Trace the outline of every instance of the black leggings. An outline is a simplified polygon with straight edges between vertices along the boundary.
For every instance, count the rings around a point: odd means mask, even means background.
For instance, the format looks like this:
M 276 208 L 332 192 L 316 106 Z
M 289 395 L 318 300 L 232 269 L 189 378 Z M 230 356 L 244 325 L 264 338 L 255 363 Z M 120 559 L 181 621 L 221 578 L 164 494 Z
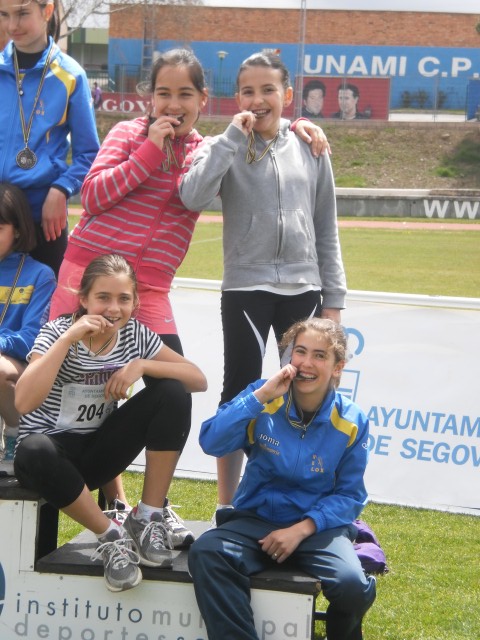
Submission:
M 319 291 L 310 291 L 297 295 L 289 296 L 262 291 L 223 291 L 221 298 L 221 308 L 224 343 L 224 381 L 220 404 L 229 401 L 242 391 L 251 383 L 261 377 L 263 359 L 270 329 L 273 328 L 278 343 L 284 332 L 295 322 L 311 316 L 321 317 L 321 300 Z
M 67 246 L 68 232 L 68 228 L 63 229 L 60 237 L 51 241 L 46 240 L 40 223 L 35 223 L 35 227 L 37 243 L 36 247 L 29 253 L 33 258 L 51 267 L 58 279 L 58 274 Z
M 106 418 L 98 430 L 93 433 L 84 435 L 65 432 L 54 434 L 43 434 L 33 433 L 21 440 L 17 448 L 14 465 L 15 475 L 22 485 L 37 492 L 48 502 L 60 510 L 71 504 L 80 496 L 85 484 L 92 490 L 104 485 L 125 470 L 144 448 L 151 451 L 181 451 L 186 443 L 191 423 L 191 395 L 186 392 L 182 383 L 171 379 L 150 379 L 148 386 L 137 393 Z

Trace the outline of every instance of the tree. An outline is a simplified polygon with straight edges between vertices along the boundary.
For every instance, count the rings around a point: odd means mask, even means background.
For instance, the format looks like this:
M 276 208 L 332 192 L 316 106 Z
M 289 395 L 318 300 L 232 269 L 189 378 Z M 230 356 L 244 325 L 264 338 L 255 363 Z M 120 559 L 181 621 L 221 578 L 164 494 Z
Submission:
M 115 11 L 121 11 L 127 9 L 133 5 L 143 5 L 150 7 L 154 5 L 203 5 L 203 0 L 121 0 L 83 0 L 81 3 L 76 0 L 60 0 L 63 9 L 61 12 L 62 34 L 68 35 L 77 29 L 83 26 L 88 17 L 97 16 L 100 21 L 102 16 L 108 16 Z

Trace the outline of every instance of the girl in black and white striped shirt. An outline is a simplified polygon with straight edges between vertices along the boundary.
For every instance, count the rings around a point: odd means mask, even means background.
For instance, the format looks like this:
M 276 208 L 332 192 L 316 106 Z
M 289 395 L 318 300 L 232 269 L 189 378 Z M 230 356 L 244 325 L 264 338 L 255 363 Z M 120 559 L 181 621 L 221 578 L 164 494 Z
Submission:
M 164 515 L 165 498 L 180 454 L 189 433 L 191 406 L 190 392 L 206 390 L 206 379 L 198 367 L 163 344 L 159 336 L 132 318 L 137 302 L 135 274 L 129 264 L 119 255 L 106 255 L 95 258 L 85 270 L 79 293 L 80 308 L 76 315 L 59 317 L 43 327 L 28 357 L 29 364 L 16 386 L 16 408 L 22 415 L 14 468 L 16 476 L 23 486 L 35 490 L 47 501 L 96 534 L 99 540 L 98 554 L 103 556 L 106 584 L 111 591 L 120 591 L 135 586 L 142 580 L 138 563 L 167 568 L 171 566 L 172 532 Z M 110 481 L 127 468 L 145 447 L 146 451 L 145 478 L 141 501 L 132 511 L 123 525 L 107 518 L 97 505 L 90 492 Z M 146 387 L 127 400 L 129 387 L 145 375 Z M 127 399 L 120 407 L 117 402 Z

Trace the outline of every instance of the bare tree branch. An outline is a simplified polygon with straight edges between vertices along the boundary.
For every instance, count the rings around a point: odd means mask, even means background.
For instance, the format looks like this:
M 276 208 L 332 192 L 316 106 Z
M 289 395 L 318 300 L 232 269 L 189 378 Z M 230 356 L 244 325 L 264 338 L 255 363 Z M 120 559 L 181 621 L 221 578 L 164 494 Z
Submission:
M 200 6 L 204 4 L 202 0 L 131 0 L 128 2 L 120 0 L 84 0 L 80 2 L 77 0 L 62 0 L 63 12 L 61 21 L 66 27 L 61 31 L 66 31 L 66 35 L 83 26 L 87 18 L 91 16 L 108 16 L 111 12 L 125 10 L 134 5 L 143 5 L 147 6 L 158 5 L 195 5 Z

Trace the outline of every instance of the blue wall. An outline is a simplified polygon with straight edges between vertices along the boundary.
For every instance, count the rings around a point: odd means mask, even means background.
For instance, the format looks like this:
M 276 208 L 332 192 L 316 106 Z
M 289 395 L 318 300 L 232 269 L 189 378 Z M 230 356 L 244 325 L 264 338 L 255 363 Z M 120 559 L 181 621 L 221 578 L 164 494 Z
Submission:
M 460 48 L 320 45 L 305 45 L 304 75 L 326 76 L 373 77 L 391 77 L 391 95 L 390 108 L 402 107 L 402 93 L 424 91 L 429 95 L 426 108 L 433 108 L 439 91 L 444 95 L 443 107 L 451 109 L 465 109 L 468 79 L 480 79 L 480 49 Z M 251 54 L 264 48 L 279 49 L 293 79 L 296 73 L 298 45 L 274 43 L 191 42 L 191 47 L 211 77 L 218 76 L 220 62 L 216 52 L 221 50 L 229 52 L 222 64 L 222 79 L 234 81 L 239 64 Z M 127 40 L 111 38 L 109 49 L 109 71 L 111 78 L 115 77 L 115 66 L 124 64 L 141 65 L 141 40 Z M 174 41 L 162 41 L 157 43 L 157 50 L 165 50 L 179 45 Z

